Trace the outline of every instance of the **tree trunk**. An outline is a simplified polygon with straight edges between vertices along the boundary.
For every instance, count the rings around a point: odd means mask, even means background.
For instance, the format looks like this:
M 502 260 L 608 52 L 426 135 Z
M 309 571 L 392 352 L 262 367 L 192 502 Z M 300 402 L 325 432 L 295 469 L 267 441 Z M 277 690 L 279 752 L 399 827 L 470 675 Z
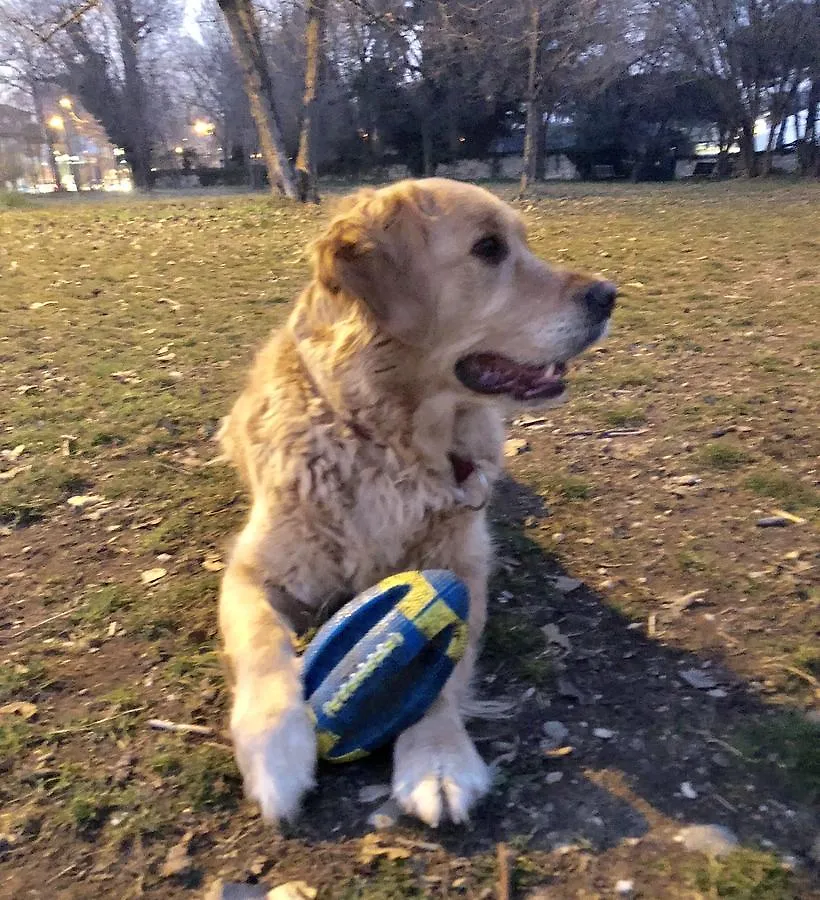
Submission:
M 260 35 L 251 0 L 218 0 L 218 4 L 224 15 L 230 32 L 238 63 L 242 72 L 244 85 L 253 118 L 257 127 L 261 152 L 266 164 L 272 193 L 280 192 L 291 199 L 299 199 L 299 191 L 295 173 L 287 154 L 278 113 L 275 105 L 272 81 L 262 47 Z
M 431 177 L 435 175 L 435 162 L 433 156 L 433 138 L 429 115 L 422 114 L 420 122 L 422 149 L 422 169 L 424 177 Z
M 39 86 L 32 80 L 30 90 L 36 118 L 47 150 L 48 161 L 57 192 L 61 192 L 65 189 L 63 185 L 56 158 L 56 154 L 51 133 L 46 122 Z M 38 181 L 40 174 L 38 171 Z
M 541 10 L 538 2 L 533 2 L 530 17 L 530 32 L 528 44 L 528 70 L 526 116 L 523 165 L 520 187 L 520 193 L 524 194 L 535 180 L 537 176 L 539 148 L 541 137 L 543 114 L 541 98 L 539 71 L 539 62 L 541 38 L 540 17 Z
M 758 161 L 755 146 L 755 121 L 752 119 L 746 119 L 741 126 L 740 135 L 740 144 L 741 154 L 743 158 L 746 176 L 752 178 L 757 177 L 759 173 Z
M 820 155 L 818 151 L 817 116 L 817 108 L 820 103 L 820 78 L 814 78 L 809 93 L 807 113 L 803 134 L 798 138 L 797 147 L 799 169 L 802 176 L 818 174 L 820 167 Z
M 315 110 L 320 80 L 320 72 L 326 20 L 327 0 L 308 0 L 305 40 L 306 56 L 306 65 L 304 82 L 303 113 L 299 142 L 299 147 L 295 166 L 299 187 L 299 197 L 301 201 L 318 203 L 320 199 L 317 186 L 315 142 Z
M 139 64 L 137 49 L 141 27 L 136 20 L 131 0 L 117 0 L 115 7 L 119 32 L 119 42 L 123 65 L 123 88 L 128 114 L 127 130 L 129 141 L 125 146 L 126 158 L 131 166 L 135 186 L 142 190 L 151 190 L 151 146 L 150 134 L 147 118 L 147 94 Z

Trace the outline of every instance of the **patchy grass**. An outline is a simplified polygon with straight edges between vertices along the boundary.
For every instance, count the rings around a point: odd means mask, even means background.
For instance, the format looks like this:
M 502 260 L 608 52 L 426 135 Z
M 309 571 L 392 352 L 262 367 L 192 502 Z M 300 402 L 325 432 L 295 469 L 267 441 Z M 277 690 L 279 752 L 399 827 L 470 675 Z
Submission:
M 610 340 L 572 365 L 569 405 L 546 413 L 544 427 L 519 430 L 533 448 L 510 464 L 525 493 L 519 512 L 496 528 L 499 559 L 512 561 L 495 579 L 479 684 L 480 694 L 522 701 L 514 720 L 471 724 L 485 759 L 505 755 L 496 791 L 466 832 L 396 826 L 400 838 L 415 842 L 412 859 L 359 866 L 357 844 L 370 809 L 356 800 L 360 787 L 390 777 L 366 764 L 320 773 L 323 785 L 287 838 L 262 824 L 243 799 L 235 764 L 223 741 L 227 694 L 216 639 L 217 561 L 247 504 L 235 475 L 216 463 L 212 438 L 265 334 L 282 321 L 306 274 L 308 244 L 327 213 L 254 196 L 154 199 L 33 198 L 18 210 L 0 198 L 0 386 L 4 399 L 0 449 L 0 704 L 23 700 L 38 706 L 32 720 L 0 719 L 0 831 L 13 837 L 0 863 L 11 896 L 27 896 L 59 859 L 77 865 L 48 886 L 55 893 L 143 894 L 173 900 L 191 891 L 158 875 L 169 847 L 191 829 L 208 849 L 191 851 L 206 879 L 222 870 L 241 881 L 261 857 L 272 866 L 266 881 L 314 880 L 325 897 L 487 896 L 496 885 L 495 843 L 514 846 L 517 888 L 577 896 L 600 894 L 628 875 L 643 896 L 771 898 L 811 895 L 772 855 L 745 851 L 713 866 L 693 863 L 670 838 L 681 818 L 726 821 L 727 802 L 747 844 L 764 837 L 800 855 L 809 829 L 800 799 L 817 798 L 817 735 L 802 712 L 816 702 L 818 609 L 809 578 L 818 517 L 815 385 L 820 343 L 814 339 L 819 292 L 814 221 L 820 187 L 783 182 L 657 186 L 555 185 L 521 206 L 535 251 L 569 268 L 600 272 L 623 286 Z M 676 672 L 710 662 L 728 698 L 687 691 Z M 566 723 L 573 752 L 560 762 L 546 760 L 540 743 L 547 718 Z M 147 716 L 213 725 L 213 738 L 185 738 L 145 728 Z M 755 528 L 763 506 L 793 510 L 808 521 L 780 529 Z M 589 585 L 562 598 L 547 580 L 561 568 Z M 548 646 L 541 625 L 556 622 L 571 649 Z M 593 779 L 621 772 L 634 793 Z M 690 779 L 700 794 L 695 804 L 675 792 Z M 579 686 L 583 702 L 554 689 L 562 680 Z M 159 566 L 167 573 L 148 587 L 140 573 Z M 703 595 L 679 613 L 673 601 L 695 591 Z M 65 501 L 79 494 L 97 498 L 77 508 Z M 617 732 L 608 742 L 594 737 L 599 726 Z
M 181 747 L 156 754 L 152 762 L 153 770 L 168 780 L 198 812 L 235 810 L 241 795 L 239 774 L 229 748 L 208 746 L 192 747 Z
M 793 476 L 786 473 L 761 471 L 750 475 L 746 480 L 745 485 L 756 494 L 778 501 L 787 510 L 816 507 L 820 504 L 820 493 L 809 485 Z
M 796 887 L 791 874 L 774 854 L 745 849 L 733 853 L 720 860 L 711 860 L 699 867 L 692 877 L 693 885 L 700 891 L 702 896 L 732 900 L 797 900 Z
M 796 796 L 813 803 L 820 799 L 820 726 L 796 712 L 785 711 L 776 713 L 751 723 L 738 732 L 738 744 L 747 755 L 759 763 L 776 761 L 779 769 Z
M 718 471 L 729 472 L 748 464 L 751 460 L 750 454 L 741 447 L 726 443 L 710 443 L 703 447 L 700 454 L 700 460 L 703 465 Z

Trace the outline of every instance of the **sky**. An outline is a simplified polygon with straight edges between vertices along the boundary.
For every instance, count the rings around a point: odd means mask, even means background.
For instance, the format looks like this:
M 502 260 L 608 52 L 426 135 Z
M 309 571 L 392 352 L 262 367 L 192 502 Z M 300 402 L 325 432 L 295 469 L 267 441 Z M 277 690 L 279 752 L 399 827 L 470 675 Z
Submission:
M 203 43 L 200 28 L 197 20 L 203 4 L 203 0 L 185 0 L 184 6 L 183 25 L 183 32 L 188 35 L 201 44 Z

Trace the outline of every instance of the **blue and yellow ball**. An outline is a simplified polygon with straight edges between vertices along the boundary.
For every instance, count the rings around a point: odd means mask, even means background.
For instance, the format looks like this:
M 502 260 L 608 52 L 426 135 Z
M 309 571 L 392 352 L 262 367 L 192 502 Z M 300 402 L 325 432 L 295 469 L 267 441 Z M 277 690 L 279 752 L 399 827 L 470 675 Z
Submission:
M 320 629 L 304 654 L 302 674 L 306 701 L 315 718 L 319 757 L 335 763 L 359 759 L 381 747 L 423 717 L 438 696 L 457 662 L 463 657 L 468 641 L 469 592 L 465 584 L 448 570 L 408 571 L 385 579 L 347 604 Z

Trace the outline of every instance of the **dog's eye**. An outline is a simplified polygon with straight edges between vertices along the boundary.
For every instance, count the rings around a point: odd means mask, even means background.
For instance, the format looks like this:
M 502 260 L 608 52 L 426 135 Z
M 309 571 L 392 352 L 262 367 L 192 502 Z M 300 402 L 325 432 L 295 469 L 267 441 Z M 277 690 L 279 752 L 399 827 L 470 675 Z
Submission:
M 508 254 L 508 248 L 505 242 L 497 235 L 488 235 L 478 240 L 471 249 L 471 254 L 491 265 L 498 265 L 505 259 Z

